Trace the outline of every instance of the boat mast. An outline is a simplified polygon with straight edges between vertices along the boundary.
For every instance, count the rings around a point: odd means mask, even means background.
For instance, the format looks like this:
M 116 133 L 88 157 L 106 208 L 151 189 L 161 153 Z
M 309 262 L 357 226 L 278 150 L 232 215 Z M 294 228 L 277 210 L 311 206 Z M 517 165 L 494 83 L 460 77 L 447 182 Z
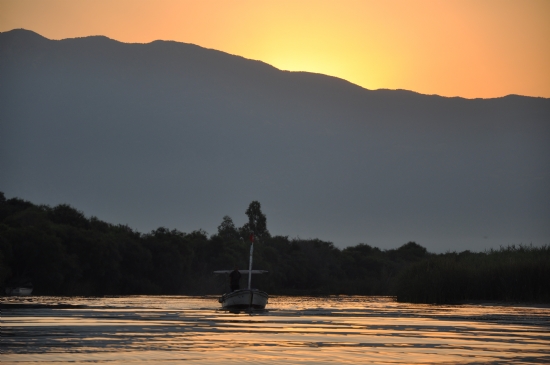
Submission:
M 253 254 L 254 234 L 252 233 L 251 232 L 250 237 L 251 245 L 250 250 L 249 267 L 248 284 L 248 288 L 250 291 L 251 287 L 252 267 L 253 255 Z

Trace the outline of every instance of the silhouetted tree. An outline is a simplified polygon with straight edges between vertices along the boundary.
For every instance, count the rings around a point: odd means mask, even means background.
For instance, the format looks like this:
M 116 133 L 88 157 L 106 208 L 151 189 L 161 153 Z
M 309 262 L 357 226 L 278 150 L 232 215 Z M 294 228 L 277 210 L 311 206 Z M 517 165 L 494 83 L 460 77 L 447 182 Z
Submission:
M 248 236 L 251 231 L 257 239 L 261 241 L 265 239 L 270 237 L 270 233 L 267 229 L 266 220 L 266 216 L 262 213 L 261 208 L 261 204 L 257 201 L 252 201 L 249 206 L 245 213 L 248 217 L 249 221 L 241 228 L 241 232 L 244 236 Z
M 79 228 L 88 228 L 90 224 L 88 220 L 81 211 L 79 211 L 69 205 L 65 204 L 60 204 L 52 209 L 49 213 L 52 219 L 55 223 L 62 224 L 67 224 Z
M 239 233 L 236 228 L 231 217 L 225 215 L 222 222 L 218 227 L 218 235 L 224 240 L 238 239 L 239 237 Z

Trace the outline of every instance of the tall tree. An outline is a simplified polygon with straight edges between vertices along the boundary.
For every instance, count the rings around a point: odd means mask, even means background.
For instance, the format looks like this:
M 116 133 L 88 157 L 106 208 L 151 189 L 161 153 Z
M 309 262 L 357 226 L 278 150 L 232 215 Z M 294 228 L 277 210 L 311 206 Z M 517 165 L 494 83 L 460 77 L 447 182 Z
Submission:
M 245 235 L 249 233 L 253 233 L 256 238 L 260 240 L 270 237 L 270 233 L 267 229 L 266 220 L 266 216 L 262 213 L 261 208 L 261 204 L 257 201 L 252 201 L 249 205 L 248 209 L 245 212 L 249 219 L 248 223 L 243 226 L 241 230 Z
M 232 219 L 232 218 L 226 215 L 223 219 L 222 223 L 218 226 L 218 234 L 222 239 L 227 241 L 233 239 L 238 239 L 239 237 L 239 233 L 236 228 Z

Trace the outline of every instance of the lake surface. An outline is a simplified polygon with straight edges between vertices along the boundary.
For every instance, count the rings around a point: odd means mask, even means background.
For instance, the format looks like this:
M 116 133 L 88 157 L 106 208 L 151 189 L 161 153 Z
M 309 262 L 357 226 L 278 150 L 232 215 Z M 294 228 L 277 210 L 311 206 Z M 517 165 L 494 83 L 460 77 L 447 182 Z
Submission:
M 436 306 L 398 303 L 387 297 L 342 296 L 322 297 L 271 297 L 266 312 L 232 313 L 221 310 L 216 297 L 162 296 L 129 296 L 123 297 L 91 298 L 56 297 L 2 298 L 0 357 L 1 364 L 48 364 L 68 362 L 75 364 L 103 363 L 108 364 L 128 363 L 201 364 L 368 364 L 479 363 L 517 364 L 550 363 L 550 308 L 489 305 Z

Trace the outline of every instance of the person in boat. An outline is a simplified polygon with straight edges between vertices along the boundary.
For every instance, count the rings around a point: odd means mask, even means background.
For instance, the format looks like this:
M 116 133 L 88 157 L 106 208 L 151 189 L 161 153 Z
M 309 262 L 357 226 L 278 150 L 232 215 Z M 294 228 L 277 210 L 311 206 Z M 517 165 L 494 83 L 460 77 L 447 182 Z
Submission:
M 233 271 L 229 274 L 231 292 L 235 291 L 240 289 L 240 282 L 241 274 L 236 266 Z

